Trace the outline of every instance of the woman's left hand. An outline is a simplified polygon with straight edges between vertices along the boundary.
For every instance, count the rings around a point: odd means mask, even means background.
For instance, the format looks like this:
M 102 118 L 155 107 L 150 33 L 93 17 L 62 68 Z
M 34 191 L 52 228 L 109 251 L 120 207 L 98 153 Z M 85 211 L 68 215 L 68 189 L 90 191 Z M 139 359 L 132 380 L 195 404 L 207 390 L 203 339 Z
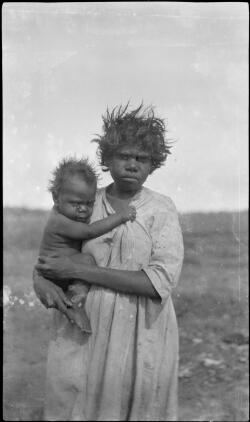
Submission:
M 38 259 L 38 264 L 34 267 L 46 278 L 54 280 L 69 280 L 74 278 L 75 265 L 72 260 L 68 257 L 64 256 L 53 256 L 48 257 L 40 256 Z

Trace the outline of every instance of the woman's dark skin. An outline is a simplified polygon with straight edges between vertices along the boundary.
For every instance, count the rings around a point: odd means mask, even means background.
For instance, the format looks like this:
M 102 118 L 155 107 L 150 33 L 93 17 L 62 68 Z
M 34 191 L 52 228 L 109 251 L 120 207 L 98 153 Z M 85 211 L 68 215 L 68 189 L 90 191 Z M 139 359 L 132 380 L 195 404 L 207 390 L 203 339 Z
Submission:
M 40 275 L 35 271 L 34 278 L 34 288 L 39 298 L 46 307 L 54 307 L 63 312 L 67 315 L 67 308 L 70 304 L 63 291 L 59 286 L 61 281 L 73 279 L 85 282 L 124 293 L 150 297 L 159 301 L 160 297 L 147 276 L 143 271 L 137 271 L 117 270 L 90 265 L 86 265 L 86 259 L 83 254 L 79 253 L 74 259 L 62 257 L 40 257 L 39 262 L 36 267 Z M 107 197 L 113 209 L 117 212 L 123 203 L 129 203 L 133 198 L 141 189 L 148 176 L 151 172 L 151 163 L 150 154 L 134 146 L 125 146 L 120 148 L 108 162 L 108 167 L 114 182 L 107 190 Z M 41 275 L 48 278 L 56 280 L 57 285 L 44 279 Z

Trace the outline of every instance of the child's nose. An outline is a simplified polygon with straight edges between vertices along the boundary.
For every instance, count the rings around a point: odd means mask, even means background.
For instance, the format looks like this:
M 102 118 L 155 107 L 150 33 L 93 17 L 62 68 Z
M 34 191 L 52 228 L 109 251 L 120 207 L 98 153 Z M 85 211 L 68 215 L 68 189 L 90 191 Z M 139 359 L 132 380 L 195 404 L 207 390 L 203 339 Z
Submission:
M 85 205 L 81 204 L 83 205 L 78 205 L 77 209 L 78 209 L 79 212 L 83 212 L 86 211 L 87 208 L 86 205 Z

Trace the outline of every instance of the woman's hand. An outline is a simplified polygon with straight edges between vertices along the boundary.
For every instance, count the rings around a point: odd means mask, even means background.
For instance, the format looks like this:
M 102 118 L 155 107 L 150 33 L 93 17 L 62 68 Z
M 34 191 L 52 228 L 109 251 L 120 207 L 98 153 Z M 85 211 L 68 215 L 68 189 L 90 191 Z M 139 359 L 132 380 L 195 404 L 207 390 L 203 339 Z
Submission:
M 34 290 L 38 298 L 41 302 L 46 308 L 54 308 L 62 312 L 71 320 L 70 308 L 73 306 L 70 300 L 66 296 L 61 288 L 45 278 L 42 277 L 35 269 L 33 275 L 33 284 Z
M 35 267 L 40 274 L 49 279 L 62 281 L 66 280 L 69 281 L 74 278 L 73 276 L 75 268 L 75 264 L 69 257 L 63 256 L 56 256 L 46 257 L 40 256 L 38 259 L 38 263 Z

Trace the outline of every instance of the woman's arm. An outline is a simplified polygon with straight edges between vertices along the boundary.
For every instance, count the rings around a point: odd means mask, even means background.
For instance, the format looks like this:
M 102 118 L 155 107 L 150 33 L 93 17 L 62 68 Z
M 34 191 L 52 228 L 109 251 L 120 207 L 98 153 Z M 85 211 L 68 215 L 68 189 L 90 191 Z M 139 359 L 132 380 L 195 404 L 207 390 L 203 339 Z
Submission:
M 160 299 L 160 297 L 147 276 L 143 271 L 135 271 L 119 270 L 85 265 L 81 260 L 82 253 L 77 255 L 77 262 L 73 262 L 69 257 L 40 257 L 39 262 L 36 267 L 45 277 L 62 280 L 67 279 L 75 279 L 92 284 L 124 293 L 150 297 L 154 299 Z
M 48 258 L 40 257 L 39 263 L 37 267 L 44 275 L 52 279 L 56 278 L 62 280 L 71 278 L 86 281 L 91 284 L 100 286 L 125 293 L 146 296 L 159 299 L 163 303 L 167 298 L 176 284 L 180 274 L 183 258 L 183 241 L 177 213 L 174 205 L 171 200 L 166 198 L 165 209 L 158 213 L 151 230 L 152 240 L 152 249 L 150 262 L 139 271 L 119 270 L 100 267 L 92 267 L 84 264 L 80 255 L 78 258 L 78 263 L 74 263 L 71 259 L 63 259 L 59 257 L 53 258 Z
M 72 274 L 74 279 L 85 280 L 91 284 L 119 291 L 123 293 L 139 295 L 140 296 L 147 296 L 156 299 L 160 297 L 147 276 L 143 271 L 137 271 L 119 270 L 100 267 L 92 267 L 79 264 L 79 266 L 74 270 Z

